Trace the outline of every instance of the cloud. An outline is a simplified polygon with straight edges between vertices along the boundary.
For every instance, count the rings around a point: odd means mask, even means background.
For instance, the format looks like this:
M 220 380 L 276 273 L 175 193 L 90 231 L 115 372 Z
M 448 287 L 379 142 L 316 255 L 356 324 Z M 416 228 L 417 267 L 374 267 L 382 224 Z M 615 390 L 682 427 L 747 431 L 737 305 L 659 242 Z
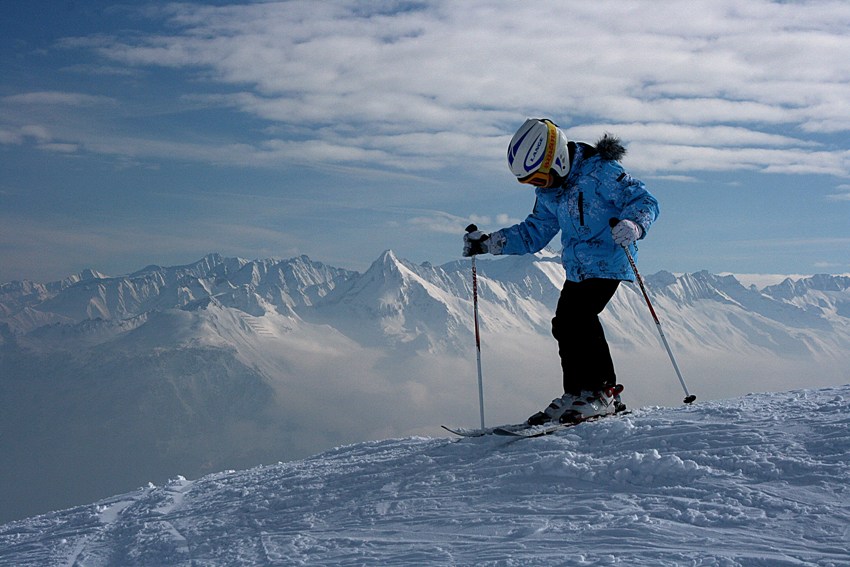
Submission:
M 646 178 L 649 179 L 660 180 L 681 183 L 698 183 L 700 180 L 694 177 L 685 175 L 658 175 L 656 176 L 650 176 Z
M 44 150 L 53 152 L 69 154 L 77 152 L 79 148 L 76 144 L 68 143 L 47 143 L 43 144 L 39 144 L 39 148 Z
M 115 106 L 118 102 L 110 97 L 75 92 L 55 91 L 35 91 L 0 97 L 0 145 L 20 145 L 33 142 L 36 148 L 46 151 L 68 154 L 75 153 L 80 150 L 82 139 L 78 133 L 70 134 L 66 137 L 57 134 L 55 130 L 72 120 L 69 115 L 84 109 L 99 109 Z
M 850 265 L 846 262 L 841 263 L 837 262 L 819 261 L 821 262 L 816 262 L 812 265 L 817 269 L 834 271 L 846 268 Z
M 464 226 L 471 221 L 462 217 L 441 211 L 430 211 L 425 215 L 411 217 L 407 222 L 413 229 L 446 234 L 460 234 Z
M 471 215 L 467 217 L 462 217 L 441 211 L 428 211 L 427 214 L 411 217 L 407 223 L 415 229 L 458 236 L 462 234 L 463 228 L 472 223 L 485 227 L 490 226 L 508 226 L 520 222 L 507 214 L 498 214 L 494 217 L 483 215 Z
M 829 194 L 826 199 L 833 201 L 846 201 L 850 202 L 850 191 L 839 193 Z
M 136 76 L 140 74 L 137 70 L 125 67 L 110 65 L 77 64 L 66 66 L 61 70 L 65 72 L 96 76 L 118 76 L 123 77 L 132 76 Z
M 297 1 L 220 6 L 182 3 L 144 10 L 146 16 L 166 21 L 163 33 L 67 38 L 59 46 L 96 53 L 107 68 L 177 68 L 190 78 L 188 98 L 228 107 L 275 125 L 276 135 L 235 149 L 245 163 L 274 163 L 286 157 L 420 172 L 477 161 L 487 168 L 499 168 L 505 140 L 526 115 L 549 115 L 577 135 L 614 127 L 644 148 L 632 152 L 643 171 L 673 174 L 686 170 L 850 174 L 850 163 L 843 152 L 823 147 L 819 135 L 850 130 L 850 77 L 843 58 L 850 49 L 850 4 L 837 1 L 791 3 L 755 0 L 743 6 L 735 0 L 704 0 L 658 3 L 648 0 L 625 3 L 608 0 L 569 6 L 553 0 L 532 3 L 488 2 L 373 3 L 356 1 L 324 3 Z M 5 102 L 103 103 L 102 97 L 82 98 L 54 93 L 6 96 Z
M 850 237 L 802 237 L 798 238 L 776 238 L 764 240 L 747 240 L 737 241 L 737 243 L 760 248 L 770 247 L 781 248 L 789 248 L 793 247 L 798 248 L 809 247 L 829 250 L 834 249 L 840 250 L 850 247 Z
M 33 141 L 42 146 L 48 143 L 53 138 L 46 127 L 38 125 L 24 125 L 22 126 L 9 126 L 4 128 L 0 127 L 0 144 L 22 144 L 27 141 Z
M 90 267 L 112 275 L 122 274 L 152 262 L 178 264 L 193 261 L 213 251 L 250 258 L 292 256 L 302 253 L 299 247 L 307 244 L 302 236 L 291 234 L 285 230 L 240 223 L 226 216 L 175 223 L 166 219 L 128 218 L 81 228 L 78 220 L 72 216 L 56 215 L 36 217 L 21 217 L 0 212 L 0 255 L 4 259 L 0 271 L 0 282 L 21 279 L 40 281 L 53 281 Z M 109 259 L 92 266 L 92 258 Z M 150 258 L 153 252 L 157 259 Z
M 657 123 L 599 124 L 589 124 L 568 128 L 566 133 L 575 139 L 595 141 L 602 133 L 607 131 L 623 137 L 627 142 L 650 142 L 660 140 L 679 145 L 741 147 L 755 146 L 762 147 L 818 147 L 817 143 L 794 137 L 755 131 L 744 127 L 726 126 L 696 126 L 678 123 L 656 122 Z
M 112 105 L 117 103 L 112 97 L 91 95 L 77 92 L 39 91 L 6 96 L 2 98 L 2 102 L 15 105 L 40 105 L 63 106 L 90 106 L 107 104 Z

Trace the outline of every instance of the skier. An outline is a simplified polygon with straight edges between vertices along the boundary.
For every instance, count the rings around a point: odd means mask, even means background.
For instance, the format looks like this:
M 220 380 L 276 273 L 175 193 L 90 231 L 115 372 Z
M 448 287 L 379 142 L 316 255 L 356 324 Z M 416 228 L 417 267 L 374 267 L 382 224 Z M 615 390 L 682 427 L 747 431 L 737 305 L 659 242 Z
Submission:
M 658 203 L 642 182 L 628 174 L 619 163 L 626 150 L 617 138 L 605 134 L 594 146 L 580 142 L 569 141 L 561 129 L 549 119 L 528 119 L 513 136 L 508 148 L 508 165 L 519 182 L 536 186 L 536 201 L 532 212 L 522 223 L 487 234 L 478 230 L 464 235 L 464 256 L 488 253 L 497 255 L 535 253 L 545 247 L 560 230 L 562 247 L 561 260 L 566 272 L 566 278 L 552 322 L 552 334 L 557 340 L 563 375 L 563 395 L 553 400 L 550 405 L 527 420 L 529 426 L 550 422 L 577 422 L 625 409 L 618 396 L 623 387 L 618 385 L 609 348 L 598 316 L 613 296 L 621 281 L 634 281 L 634 275 L 623 247 L 637 255 L 636 241 L 643 238 L 659 213 Z

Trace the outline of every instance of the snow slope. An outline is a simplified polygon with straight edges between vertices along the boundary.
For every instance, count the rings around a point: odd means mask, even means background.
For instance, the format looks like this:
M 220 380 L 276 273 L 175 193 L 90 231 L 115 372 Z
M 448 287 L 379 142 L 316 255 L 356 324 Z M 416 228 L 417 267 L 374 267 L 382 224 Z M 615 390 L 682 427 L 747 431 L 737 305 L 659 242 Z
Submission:
M 381 565 L 464 565 L 783 566 L 850 566 L 850 385 L 834 388 L 757 395 L 672 408 L 647 408 L 536 439 L 411 437 L 347 445 L 301 461 L 214 474 L 192 481 L 180 477 L 92 504 L 0 526 L 0 564 L 21 566 L 68 566 Z

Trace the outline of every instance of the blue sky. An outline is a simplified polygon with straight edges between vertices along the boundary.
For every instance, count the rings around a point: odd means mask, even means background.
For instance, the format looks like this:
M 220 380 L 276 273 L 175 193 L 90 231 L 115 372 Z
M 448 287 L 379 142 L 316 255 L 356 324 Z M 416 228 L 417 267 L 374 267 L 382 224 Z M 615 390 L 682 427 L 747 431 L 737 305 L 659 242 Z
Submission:
M 620 136 L 630 150 L 623 164 L 661 200 L 662 215 L 641 248 L 641 270 L 801 274 L 850 272 L 850 2 L 772 2 L 764 0 L 497 1 L 487 0 L 416 2 L 381 1 L 198 3 L 5 0 L 0 11 L 0 280 L 55 280 L 89 267 L 114 276 L 154 263 L 166 265 L 189 263 L 212 251 L 251 258 L 309 256 L 315 260 L 363 271 L 386 248 L 411 261 L 440 263 L 459 258 L 462 228 L 472 220 L 489 231 L 523 219 L 533 206 L 533 193 L 512 178 L 504 159 L 508 138 L 527 116 L 551 117 L 574 139 L 593 142 L 605 131 Z

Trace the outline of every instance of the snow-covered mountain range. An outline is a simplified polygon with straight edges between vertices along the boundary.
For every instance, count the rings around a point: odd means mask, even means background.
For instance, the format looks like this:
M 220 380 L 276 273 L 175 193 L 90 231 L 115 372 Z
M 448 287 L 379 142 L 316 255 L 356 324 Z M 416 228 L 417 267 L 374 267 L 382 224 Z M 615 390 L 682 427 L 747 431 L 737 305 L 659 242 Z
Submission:
M 305 457 L 344 443 L 414 434 L 433 434 L 440 423 L 476 424 L 478 414 L 469 261 L 417 266 L 386 251 L 362 274 L 302 258 L 249 261 L 212 254 L 188 266 L 150 266 L 127 276 L 109 277 L 92 270 L 53 283 L 13 282 L 0 286 L 0 452 L 11 466 L 1 467 L 0 521 L 87 501 L 181 474 L 193 478 L 209 472 Z M 794 279 L 760 289 L 743 285 L 735 277 L 701 273 L 677 275 L 663 272 L 646 277 L 652 298 L 691 391 L 704 400 L 761 391 L 847 383 L 850 374 L 850 277 L 825 275 Z M 483 368 L 488 422 L 520 421 L 560 393 L 559 363 L 549 327 L 563 276 L 555 254 L 478 260 Z M 624 284 L 603 316 L 627 402 L 632 406 L 679 404 L 683 396 L 638 288 Z
M 850 441 L 847 410 L 850 385 L 835 388 L 762 394 L 671 408 L 649 408 L 579 426 L 545 437 L 517 441 L 495 436 L 469 439 L 414 437 L 360 443 L 331 450 L 308 459 L 235 471 L 221 471 L 194 480 L 179 476 L 78 507 L 0 526 L 0 564 L 19 567 L 250 566 L 510 566 L 533 565 L 600 566 L 842 567 L 850 565 L 847 542 L 850 523 Z

